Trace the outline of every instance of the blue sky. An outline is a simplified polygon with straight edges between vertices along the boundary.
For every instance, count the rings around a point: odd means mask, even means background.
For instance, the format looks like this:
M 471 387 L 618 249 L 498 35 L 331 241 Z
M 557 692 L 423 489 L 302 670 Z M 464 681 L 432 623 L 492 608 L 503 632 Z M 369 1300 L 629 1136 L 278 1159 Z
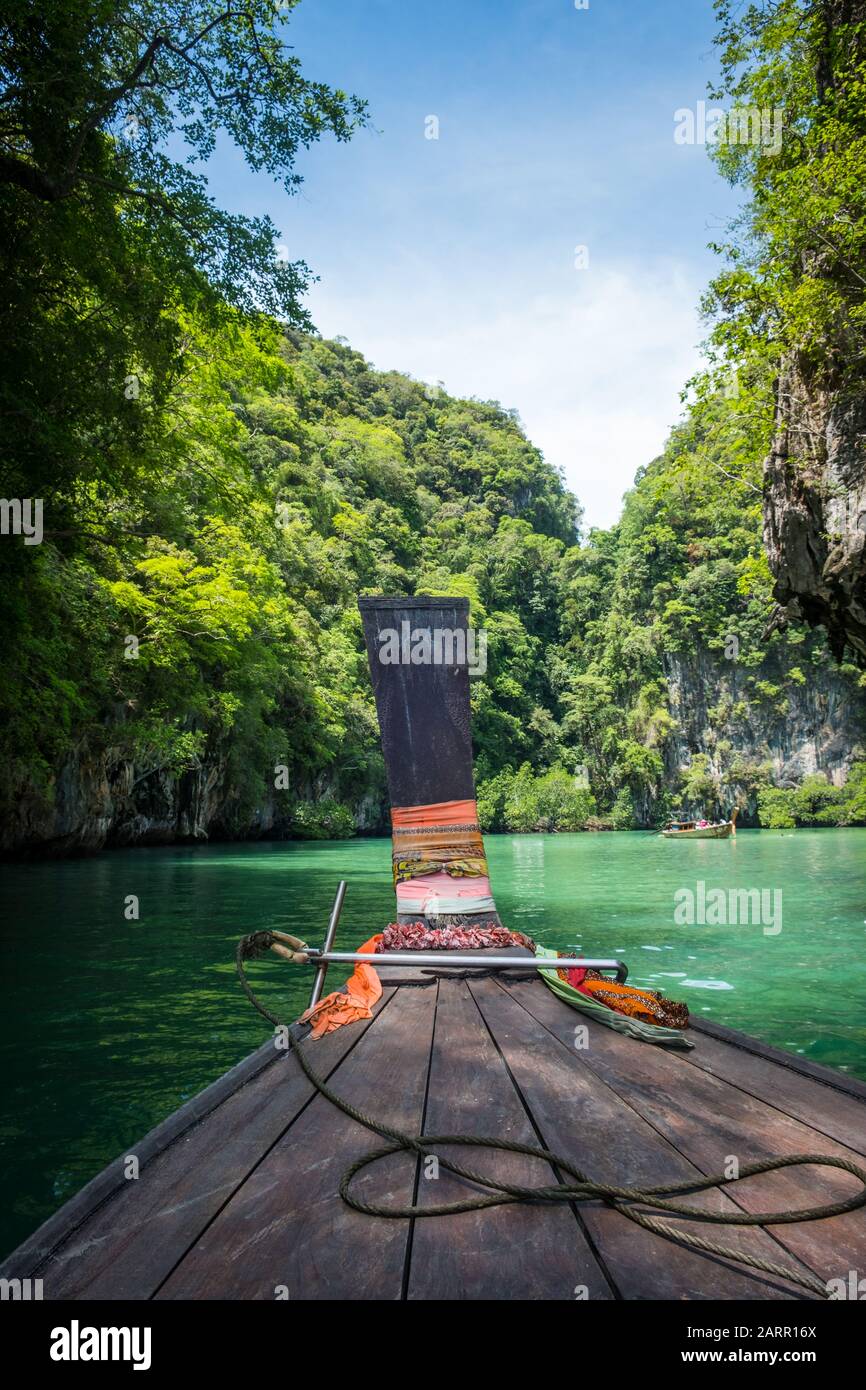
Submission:
M 680 412 L 679 392 L 699 361 L 698 300 L 717 263 L 707 246 L 735 210 L 735 195 L 717 175 L 703 147 L 674 144 L 674 110 L 697 105 L 716 70 L 712 0 L 590 0 L 586 11 L 570 0 L 302 0 L 285 27 L 307 75 L 368 98 L 373 125 L 345 146 L 326 140 L 302 155 L 298 167 L 306 182 L 292 198 L 263 175 L 252 174 L 235 151 L 221 144 L 208 170 L 214 196 L 232 210 L 271 216 L 292 259 L 305 259 L 320 279 L 307 301 L 317 328 L 327 336 L 342 335 L 379 368 L 391 368 L 517 409 L 529 435 L 582 499 L 588 524 L 611 525 L 637 468 L 655 456 Z M 575 247 L 588 247 L 588 268 L 575 269 Z M 424 137 L 430 115 L 438 118 L 438 140 Z

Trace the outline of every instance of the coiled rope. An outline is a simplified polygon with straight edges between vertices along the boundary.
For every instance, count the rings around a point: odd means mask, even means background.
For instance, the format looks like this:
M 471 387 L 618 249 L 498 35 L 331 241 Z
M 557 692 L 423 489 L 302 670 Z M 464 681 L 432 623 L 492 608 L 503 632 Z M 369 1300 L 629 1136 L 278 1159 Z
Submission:
M 814 1275 L 723 1246 L 635 1209 L 634 1203 L 709 1224 L 737 1226 L 772 1226 L 825 1219 L 866 1207 L 866 1171 L 845 1158 L 805 1153 L 759 1161 L 742 1166 L 735 1178 L 723 1174 L 642 1188 L 595 1182 L 568 1159 L 542 1146 L 489 1137 L 459 1134 L 410 1134 L 363 1112 L 332 1090 L 311 1065 L 298 1036 L 257 998 L 246 977 L 244 961 L 261 955 L 274 941 L 270 932 L 258 931 L 240 940 L 236 954 L 237 973 L 244 993 L 260 1014 L 275 1026 L 286 1030 L 289 1046 L 313 1088 L 349 1118 L 391 1142 L 357 1159 L 344 1171 L 339 1184 L 339 1196 L 352 1209 L 366 1215 L 389 1219 L 424 1218 L 450 1215 L 512 1203 L 543 1204 L 600 1200 L 643 1228 L 690 1249 L 719 1257 L 793 1283 L 824 1299 L 831 1298 L 827 1285 Z M 860 1180 L 862 1191 L 842 1201 L 791 1211 L 753 1213 L 706 1211 L 673 1200 L 678 1194 L 697 1193 L 786 1167 L 827 1166 L 848 1172 Z M 434 1205 L 386 1205 L 362 1200 L 351 1191 L 352 1181 L 362 1170 L 400 1151 L 422 1158 L 434 1158 L 439 1166 L 467 1182 L 490 1190 L 490 1194 Z M 538 1158 L 575 1181 L 546 1186 L 511 1184 L 468 1169 L 433 1151 L 441 1146 L 460 1146 L 495 1150 Z

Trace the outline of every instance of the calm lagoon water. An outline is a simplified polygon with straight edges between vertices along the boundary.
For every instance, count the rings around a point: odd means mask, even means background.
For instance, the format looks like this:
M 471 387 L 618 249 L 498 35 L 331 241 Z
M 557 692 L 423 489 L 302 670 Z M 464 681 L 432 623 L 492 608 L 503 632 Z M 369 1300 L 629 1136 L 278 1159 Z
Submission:
M 337 945 L 349 950 L 391 920 L 390 841 L 379 839 L 334 843 L 278 843 L 119 851 L 79 860 L 4 866 L 0 891 L 4 959 L 0 1040 L 3 1086 L 0 1138 L 4 1178 L 0 1250 L 7 1252 L 111 1159 L 265 1039 L 269 1028 L 242 997 L 234 977 L 233 952 L 238 937 L 255 928 L 279 927 L 317 944 L 322 938 L 337 879 L 350 882 Z M 822 1063 L 866 1078 L 866 829 L 741 833 L 733 840 L 670 843 L 643 833 L 488 837 L 488 851 L 496 899 L 504 921 L 546 945 L 626 958 L 632 983 L 649 985 L 686 1000 L 691 1010 Z M 702 882 L 710 888 L 782 889 L 782 931 L 768 936 L 760 926 L 674 925 L 675 892 Z M 262 995 L 282 1017 L 294 1018 L 306 1004 L 311 973 L 270 959 L 249 969 Z M 140 901 L 140 920 L 125 920 L 125 899 L 133 893 Z

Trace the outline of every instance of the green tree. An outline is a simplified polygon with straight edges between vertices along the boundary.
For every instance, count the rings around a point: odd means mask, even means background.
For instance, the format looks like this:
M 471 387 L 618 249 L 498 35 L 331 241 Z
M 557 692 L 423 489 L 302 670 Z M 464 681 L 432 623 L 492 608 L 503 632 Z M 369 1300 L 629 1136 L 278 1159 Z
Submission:
M 264 312 L 305 324 L 299 296 L 310 278 L 305 264 L 282 256 L 270 220 L 226 213 L 209 197 L 205 178 L 189 166 L 210 156 L 220 133 L 235 143 L 252 168 L 266 170 L 292 192 L 301 180 L 293 167 L 297 151 L 327 133 L 344 140 L 365 117 L 364 103 L 306 78 L 278 30 L 294 1 L 252 0 L 241 5 L 214 0 L 131 0 L 127 3 L 9 0 L 0 27 L 0 237 L 4 291 L 0 333 L 0 411 L 3 417 L 7 496 L 53 493 L 50 533 L 65 537 L 72 523 L 73 489 L 81 481 L 133 487 L 140 481 L 142 457 L 153 466 L 172 442 L 166 435 L 166 404 L 189 370 L 191 348 L 185 314 L 219 325 L 233 306 L 254 317 Z
M 764 828 L 777 829 L 795 828 L 796 821 L 792 790 L 777 788 L 767 788 L 760 792 L 758 799 L 758 810 L 760 823 Z
M 866 762 L 859 761 L 852 764 L 845 788 L 845 801 L 842 822 L 849 825 L 861 825 L 866 824 Z

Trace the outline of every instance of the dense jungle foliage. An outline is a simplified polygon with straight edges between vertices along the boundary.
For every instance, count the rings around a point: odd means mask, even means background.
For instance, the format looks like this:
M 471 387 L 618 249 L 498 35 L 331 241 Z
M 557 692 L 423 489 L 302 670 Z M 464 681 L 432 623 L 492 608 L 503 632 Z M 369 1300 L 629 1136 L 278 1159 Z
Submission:
M 144 495 L 113 495 L 109 518 L 100 500 L 77 512 L 81 533 L 24 550 L 27 567 L 18 598 L 29 624 L 19 628 L 6 679 L 9 750 L 32 750 L 19 775 L 39 772 L 50 795 L 52 773 L 81 738 L 135 760 L 139 775 L 225 759 L 230 766 L 239 832 L 284 765 L 299 834 L 345 833 L 353 824 L 346 808 L 383 785 L 376 724 L 355 599 L 360 592 L 456 592 L 470 596 L 472 622 L 488 632 L 488 670 L 472 682 L 477 766 L 485 824 L 513 828 L 632 825 L 671 808 L 681 794 L 710 806 L 744 786 L 755 792 L 772 782 L 769 765 L 742 752 L 743 730 L 787 720 L 790 686 L 821 679 L 834 665 L 819 637 L 792 630 L 761 640 L 773 600 L 760 542 L 759 497 L 721 472 L 737 458 L 737 404 L 715 399 L 675 432 L 664 456 L 640 474 L 618 527 L 577 542 L 577 504 L 510 414 L 494 404 L 457 400 L 396 373 L 377 373 L 346 345 L 292 332 L 267 342 L 237 325 L 199 343 L 177 410 L 188 446 L 174 468 L 149 477 Z M 675 729 L 666 686 L 672 657 L 700 650 L 742 672 L 743 695 L 713 707 L 714 770 L 697 754 L 681 781 L 665 752 Z M 857 670 L 843 671 L 857 709 Z
M 863 397 L 866 380 L 866 3 L 862 0 L 786 0 L 741 5 L 740 0 L 715 0 L 720 77 L 713 94 L 730 109 L 762 112 L 768 127 L 773 116 L 782 135 L 778 142 L 741 139 L 741 129 L 729 122 L 711 151 L 721 173 L 747 193 L 742 213 L 717 249 L 727 263 L 710 287 L 704 306 L 715 323 L 711 346 L 725 373 L 735 367 L 747 389 L 775 392 L 784 358 L 794 358 L 813 386 L 831 393 L 841 403 Z M 815 462 L 806 433 L 791 439 L 791 465 L 805 471 Z M 788 403 L 781 398 L 779 426 L 788 426 Z
M 11 0 L 0 28 L 0 229 L 5 286 L 0 341 L 0 407 L 4 418 L 3 496 L 44 499 L 43 543 L 5 536 L 0 547 L 4 808 L 9 815 L 26 787 L 50 804 L 67 759 L 104 752 L 134 762 L 136 780 L 219 764 L 233 788 L 231 831 L 243 834 L 263 797 L 283 797 L 298 835 L 349 834 L 360 801 L 383 798 L 381 757 L 355 598 L 365 592 L 467 594 L 473 623 L 488 632 L 488 672 L 472 682 L 481 813 L 488 828 L 631 827 L 691 804 L 713 811 L 750 796 L 770 824 L 864 821 L 862 774 L 843 788 L 775 789 L 767 749 L 800 688 L 838 683 L 853 746 L 863 735 L 863 695 L 854 666 L 836 669 L 821 637 L 794 626 L 767 632 L 773 588 L 761 545 L 760 463 L 772 425 L 772 355 L 761 325 L 835 310 L 758 264 L 717 282 L 717 366 L 695 383 L 688 411 L 659 459 L 639 471 L 618 526 L 580 538 L 580 506 L 523 432 L 516 414 L 491 401 L 461 400 L 395 372 L 376 372 L 347 343 L 317 338 L 300 305 L 308 268 L 279 259 L 268 221 L 228 217 L 212 204 L 200 176 L 165 154 L 170 135 L 206 159 L 221 127 L 250 161 L 294 188 L 296 152 L 326 133 L 342 140 L 367 119 L 363 102 L 309 81 L 272 32 L 279 5 L 257 0 L 238 11 L 205 1 L 31 5 Z M 678 729 L 675 690 L 692 669 L 715 680 L 699 744 Z M 761 169 L 750 171 L 770 238 L 803 195 L 796 181 L 771 186 Z M 778 63 L 801 42 L 782 27 Z M 813 117 L 804 98 L 796 117 L 808 138 Z M 839 219 L 855 215 L 839 189 Z M 810 5 L 776 6 L 787 18 Z

